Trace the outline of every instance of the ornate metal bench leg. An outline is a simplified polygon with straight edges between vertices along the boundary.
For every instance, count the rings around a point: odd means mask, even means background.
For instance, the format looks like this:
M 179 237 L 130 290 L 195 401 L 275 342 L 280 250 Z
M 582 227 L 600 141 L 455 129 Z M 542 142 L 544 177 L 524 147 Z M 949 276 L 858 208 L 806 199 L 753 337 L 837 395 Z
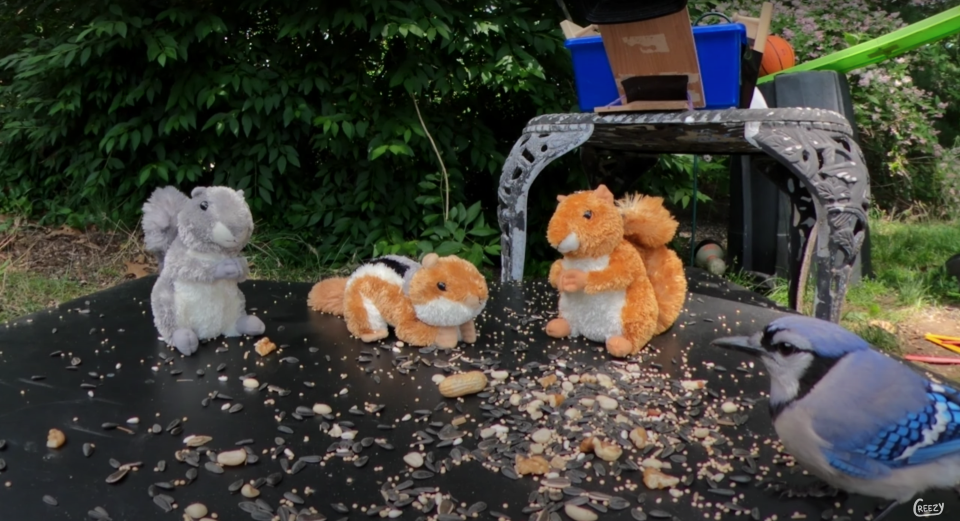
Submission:
M 527 198 L 530 187 L 543 168 L 555 159 L 578 147 L 589 139 L 593 131 L 593 125 L 574 125 L 560 129 L 548 126 L 527 127 L 521 137 L 514 146 L 506 160 L 502 173 L 498 192 L 499 198 L 498 216 L 502 235 L 501 242 L 502 282 L 522 280 L 525 260 Z
M 815 233 L 811 233 L 808 240 L 815 245 L 817 271 L 816 294 L 814 300 L 814 316 L 838 323 L 850 275 L 864 239 L 867 219 L 866 204 L 869 193 L 869 176 L 858 145 L 847 135 L 835 131 L 788 126 L 763 126 L 754 138 L 760 148 L 786 166 L 806 188 L 812 198 L 816 216 Z M 797 283 L 805 284 L 804 277 Z

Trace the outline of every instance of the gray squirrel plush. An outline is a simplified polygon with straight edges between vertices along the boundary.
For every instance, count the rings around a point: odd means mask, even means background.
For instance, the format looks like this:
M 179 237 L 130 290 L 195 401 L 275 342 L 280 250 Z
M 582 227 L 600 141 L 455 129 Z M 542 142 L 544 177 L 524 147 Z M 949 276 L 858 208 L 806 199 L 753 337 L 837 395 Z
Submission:
M 158 257 L 160 269 L 158 278 L 152 290 L 151 301 L 155 325 L 163 340 L 188 356 L 197 351 L 200 341 L 222 336 L 261 335 L 265 329 L 263 321 L 245 312 L 245 298 L 238 286 L 249 274 L 247 260 L 239 254 L 249 240 L 253 231 L 253 220 L 242 191 L 224 187 L 197 187 L 187 196 L 169 185 L 156 190 L 143 206 L 143 225 L 146 249 Z

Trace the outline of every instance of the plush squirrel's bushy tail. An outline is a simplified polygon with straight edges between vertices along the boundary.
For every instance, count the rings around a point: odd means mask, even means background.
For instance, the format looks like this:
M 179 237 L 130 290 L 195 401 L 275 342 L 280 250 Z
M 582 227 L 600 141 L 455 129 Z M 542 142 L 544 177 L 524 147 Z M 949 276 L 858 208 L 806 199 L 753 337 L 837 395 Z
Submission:
M 655 248 L 665 246 L 671 242 L 678 227 L 678 223 L 664 206 L 662 197 L 655 197 L 633 194 L 616 201 L 623 216 L 624 226 L 624 237 L 631 243 L 640 248 Z
M 344 297 L 348 278 L 342 277 L 338 277 L 322 280 L 314 285 L 309 293 L 307 302 L 309 307 L 315 311 L 329 313 L 340 316 L 344 316 Z
M 162 270 L 163 258 L 165 253 L 173 242 L 177 234 L 177 216 L 184 205 L 188 203 L 189 198 L 172 186 L 156 189 L 143 206 L 143 217 L 142 224 L 146 250 L 156 255 Z

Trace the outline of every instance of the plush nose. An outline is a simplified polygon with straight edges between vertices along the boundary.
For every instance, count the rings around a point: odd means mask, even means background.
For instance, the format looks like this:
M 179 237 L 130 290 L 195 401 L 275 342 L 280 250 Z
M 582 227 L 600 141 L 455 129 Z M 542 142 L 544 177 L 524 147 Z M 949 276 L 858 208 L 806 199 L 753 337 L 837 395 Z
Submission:
M 469 307 L 474 308 L 478 306 L 480 302 L 479 296 L 474 295 L 469 295 L 464 299 L 464 304 Z

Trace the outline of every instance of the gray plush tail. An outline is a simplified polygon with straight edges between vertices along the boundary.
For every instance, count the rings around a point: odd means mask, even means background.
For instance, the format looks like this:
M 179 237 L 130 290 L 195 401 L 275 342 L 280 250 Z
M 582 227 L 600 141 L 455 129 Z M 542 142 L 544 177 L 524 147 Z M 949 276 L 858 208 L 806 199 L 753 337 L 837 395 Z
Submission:
M 161 269 L 165 253 L 177 236 L 177 216 L 181 209 L 190 200 L 187 196 L 171 186 L 156 189 L 143 206 L 143 218 L 142 225 L 144 232 L 145 246 L 146 250 L 156 255 Z

